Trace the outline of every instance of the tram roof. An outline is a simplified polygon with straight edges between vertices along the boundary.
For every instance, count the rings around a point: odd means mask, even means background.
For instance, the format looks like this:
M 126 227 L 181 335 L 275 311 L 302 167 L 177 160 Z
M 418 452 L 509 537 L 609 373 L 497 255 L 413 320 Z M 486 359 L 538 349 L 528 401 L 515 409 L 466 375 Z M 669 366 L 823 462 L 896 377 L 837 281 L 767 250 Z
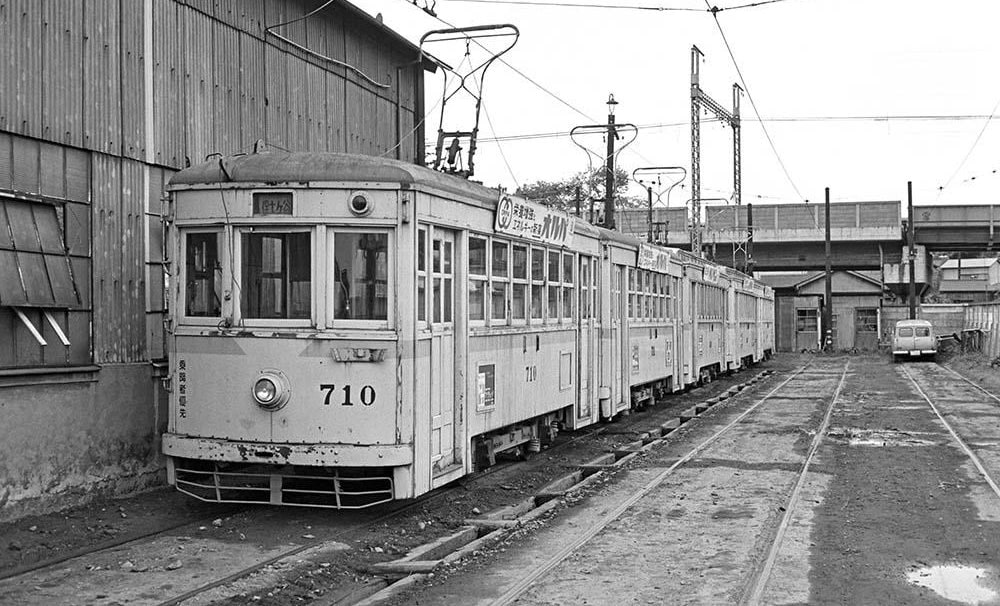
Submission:
M 392 159 L 366 155 L 328 152 L 265 152 L 259 153 L 215 158 L 177 173 L 170 179 L 170 186 L 197 185 L 216 185 L 230 183 L 286 183 L 331 182 L 398 183 L 405 188 L 432 188 L 449 192 L 474 200 L 489 208 L 495 208 L 498 195 L 496 190 L 480 184 L 414 164 Z

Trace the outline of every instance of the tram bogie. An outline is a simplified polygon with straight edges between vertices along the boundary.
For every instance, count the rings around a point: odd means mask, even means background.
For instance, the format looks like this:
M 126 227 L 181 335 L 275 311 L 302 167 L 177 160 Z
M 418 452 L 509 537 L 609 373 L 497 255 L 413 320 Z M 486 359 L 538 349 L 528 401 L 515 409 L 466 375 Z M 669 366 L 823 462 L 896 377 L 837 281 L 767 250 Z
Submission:
M 678 250 L 655 247 L 458 178 L 393 160 L 344 154 L 266 153 L 217 160 L 180 172 L 171 183 L 172 311 L 170 417 L 163 443 L 170 483 L 201 500 L 354 508 L 417 496 L 492 463 L 505 453 L 524 456 L 549 444 L 559 429 L 576 430 L 651 403 L 705 379 L 761 360 L 770 353 L 773 339 L 773 297 L 770 290 L 747 277 Z

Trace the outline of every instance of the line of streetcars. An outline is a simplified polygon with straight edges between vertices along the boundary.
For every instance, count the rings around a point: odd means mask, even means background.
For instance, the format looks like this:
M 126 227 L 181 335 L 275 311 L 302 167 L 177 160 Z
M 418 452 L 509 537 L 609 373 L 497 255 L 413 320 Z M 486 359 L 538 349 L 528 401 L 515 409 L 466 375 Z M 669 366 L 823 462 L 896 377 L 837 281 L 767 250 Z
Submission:
M 752 278 L 679 250 L 648 245 L 565 214 L 453 176 L 385 158 L 331 153 L 263 153 L 216 159 L 180 172 L 170 181 L 169 244 L 172 259 L 169 428 L 163 439 L 170 484 L 200 500 L 355 508 L 417 496 L 489 464 L 503 451 L 536 451 L 560 429 L 575 430 L 771 355 L 774 336 L 773 291 Z

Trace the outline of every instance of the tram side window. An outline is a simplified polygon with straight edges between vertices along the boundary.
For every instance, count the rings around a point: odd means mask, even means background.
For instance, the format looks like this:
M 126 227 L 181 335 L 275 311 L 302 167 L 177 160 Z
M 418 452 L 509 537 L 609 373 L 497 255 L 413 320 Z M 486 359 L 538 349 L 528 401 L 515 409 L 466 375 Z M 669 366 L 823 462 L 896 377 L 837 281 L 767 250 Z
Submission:
M 574 304 L 575 300 L 574 291 L 574 255 L 570 253 L 563 253 L 562 279 L 563 283 L 562 294 L 563 310 L 562 317 L 565 319 L 572 319 L 574 314 Z
M 469 320 L 474 321 L 485 321 L 486 315 L 485 309 L 486 303 L 486 286 L 488 282 L 487 263 L 487 240 L 484 238 L 469 236 Z
M 242 293 L 243 316 L 250 319 L 307 319 L 311 315 L 311 237 L 309 233 L 264 233 L 257 232 L 242 234 L 242 274 L 243 278 Z
M 526 318 L 527 311 L 528 265 L 528 250 L 526 246 L 521 246 L 514 244 L 512 258 L 512 283 L 511 310 L 512 320 L 516 323 L 523 323 Z
M 185 292 L 186 296 L 185 315 L 191 317 L 221 317 L 221 294 L 222 270 L 220 259 L 221 232 L 211 232 L 209 233 L 189 233 L 186 238 L 185 263 Z
M 580 296 L 579 311 L 581 320 L 585 320 L 591 318 L 591 301 L 590 278 L 590 258 L 581 255 L 579 260 L 580 266 L 579 272 L 580 284 Z
M 388 233 L 374 233 L 343 232 L 337 231 L 334 236 L 334 243 L 335 319 L 362 320 L 377 320 L 386 321 L 388 317 Z
M 427 318 L 426 308 L 427 306 L 427 273 L 426 269 L 427 241 L 427 231 L 423 229 L 418 230 L 417 257 L 417 319 L 421 322 L 425 322 Z
M 545 250 L 540 248 L 531 248 L 531 296 L 530 300 L 531 316 L 531 320 L 539 320 L 543 319 L 544 307 L 543 297 L 545 274 Z
M 560 252 L 557 250 L 548 250 L 548 257 L 547 294 L 547 319 L 553 321 L 557 320 L 560 315 L 559 293 L 560 289 L 559 285 L 560 281 Z
M 509 255 L 510 245 L 506 242 L 494 239 L 491 244 L 491 319 L 494 325 L 501 325 L 506 323 L 507 317 L 507 305 L 509 273 L 509 266 L 510 260 Z

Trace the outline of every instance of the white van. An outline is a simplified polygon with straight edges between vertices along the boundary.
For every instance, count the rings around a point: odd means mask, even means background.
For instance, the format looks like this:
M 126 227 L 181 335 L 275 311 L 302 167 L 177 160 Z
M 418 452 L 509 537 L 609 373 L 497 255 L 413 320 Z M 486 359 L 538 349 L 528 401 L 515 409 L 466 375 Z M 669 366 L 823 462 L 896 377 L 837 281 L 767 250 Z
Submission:
M 925 355 L 933 358 L 937 352 L 937 342 L 931 323 L 926 320 L 902 320 L 896 323 L 893 338 L 892 353 L 896 361 L 905 358 L 917 358 Z

